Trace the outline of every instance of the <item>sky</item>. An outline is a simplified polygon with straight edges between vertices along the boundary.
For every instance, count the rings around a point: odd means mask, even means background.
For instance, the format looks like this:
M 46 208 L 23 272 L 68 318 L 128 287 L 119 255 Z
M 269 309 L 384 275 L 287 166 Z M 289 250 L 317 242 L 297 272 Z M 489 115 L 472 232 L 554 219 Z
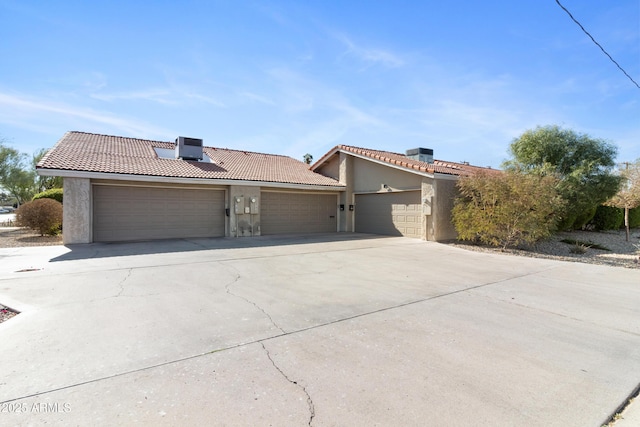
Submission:
M 640 90 L 563 11 L 555 0 L 415 1 L 259 1 L 143 1 L 0 0 L 0 137 L 6 144 L 29 154 L 54 145 L 68 130 L 174 142 L 177 136 L 202 138 L 206 146 L 288 155 L 300 160 L 308 152 L 317 160 L 338 144 L 404 153 L 408 148 L 432 148 L 436 159 L 498 168 L 508 157 L 511 142 L 529 128 L 555 124 L 617 145 L 619 162 L 640 159 Z M 640 83 L 640 0 L 564 0 L 560 1 L 636 83 Z

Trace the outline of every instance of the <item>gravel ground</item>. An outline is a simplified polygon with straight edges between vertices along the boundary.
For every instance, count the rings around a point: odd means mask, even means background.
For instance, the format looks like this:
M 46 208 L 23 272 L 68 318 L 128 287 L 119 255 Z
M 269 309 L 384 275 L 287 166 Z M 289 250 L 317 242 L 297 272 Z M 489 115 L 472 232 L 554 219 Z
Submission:
M 567 261 L 588 263 L 630 268 L 640 268 L 640 229 L 633 229 L 630 233 L 630 239 L 627 243 L 624 230 L 603 232 L 583 231 L 561 232 L 531 248 L 509 249 L 505 250 L 456 242 L 449 245 L 475 251 L 501 253 L 505 254 L 552 259 Z M 577 244 L 568 244 L 560 241 L 564 239 L 570 239 L 584 243 L 584 253 L 575 253 Z M 608 249 L 604 250 L 586 247 L 590 244 L 596 244 Z
M 0 323 L 1 323 L 13 317 L 19 313 L 16 313 L 16 312 L 1 305 L 0 306 Z

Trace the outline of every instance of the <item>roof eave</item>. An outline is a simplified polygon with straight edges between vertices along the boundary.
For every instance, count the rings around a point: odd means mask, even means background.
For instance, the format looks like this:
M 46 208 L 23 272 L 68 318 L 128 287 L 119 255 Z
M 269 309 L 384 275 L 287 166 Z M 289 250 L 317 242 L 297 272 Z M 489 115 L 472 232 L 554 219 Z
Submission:
M 209 184 L 225 186 L 226 185 L 240 185 L 283 188 L 312 190 L 329 191 L 345 191 L 345 185 L 333 185 L 309 184 L 246 180 L 223 179 L 211 178 L 195 178 L 175 177 L 148 175 L 123 174 L 104 172 L 95 172 L 59 169 L 50 169 L 38 168 L 37 173 L 41 176 L 57 176 L 65 178 L 109 179 L 107 180 L 130 181 L 156 182 L 190 184 Z
M 315 172 L 315 170 L 321 166 L 334 155 L 340 152 L 341 150 L 341 146 L 336 146 L 324 155 L 309 168 L 310 170 Z

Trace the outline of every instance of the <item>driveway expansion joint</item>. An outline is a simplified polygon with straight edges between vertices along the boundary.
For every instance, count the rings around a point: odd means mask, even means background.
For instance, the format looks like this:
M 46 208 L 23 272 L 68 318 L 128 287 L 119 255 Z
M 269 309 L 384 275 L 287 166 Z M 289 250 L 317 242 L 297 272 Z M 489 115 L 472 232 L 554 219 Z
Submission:
M 623 413 L 629 406 L 632 402 L 640 396 L 640 384 L 638 384 L 632 391 L 629 395 L 627 399 L 626 399 L 616 408 L 605 422 L 600 425 L 604 426 L 615 425 L 615 422 Z
M 275 362 L 272 357 L 270 353 L 264 344 L 261 340 L 260 343 L 266 354 L 268 359 L 277 371 L 290 383 L 294 385 L 303 391 L 307 398 L 307 402 L 309 409 L 310 416 L 309 418 L 308 425 L 311 426 L 315 415 L 315 408 L 314 403 L 310 395 L 304 386 L 293 380 L 286 375 L 283 371 Z

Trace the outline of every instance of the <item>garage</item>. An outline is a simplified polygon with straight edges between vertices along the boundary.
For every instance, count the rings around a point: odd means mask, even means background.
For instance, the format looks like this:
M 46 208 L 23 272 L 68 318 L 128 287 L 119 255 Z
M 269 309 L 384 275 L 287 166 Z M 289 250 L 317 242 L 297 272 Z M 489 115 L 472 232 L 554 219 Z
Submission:
M 93 185 L 93 241 L 100 242 L 202 237 L 217 237 L 225 235 L 225 190 L 181 188 Z
M 421 191 L 407 191 L 405 192 L 398 192 L 367 194 L 355 194 L 355 232 L 422 238 L 422 226 Z
M 277 192 L 261 192 L 261 235 L 269 235 L 295 233 L 324 233 L 337 231 L 337 194 Z

